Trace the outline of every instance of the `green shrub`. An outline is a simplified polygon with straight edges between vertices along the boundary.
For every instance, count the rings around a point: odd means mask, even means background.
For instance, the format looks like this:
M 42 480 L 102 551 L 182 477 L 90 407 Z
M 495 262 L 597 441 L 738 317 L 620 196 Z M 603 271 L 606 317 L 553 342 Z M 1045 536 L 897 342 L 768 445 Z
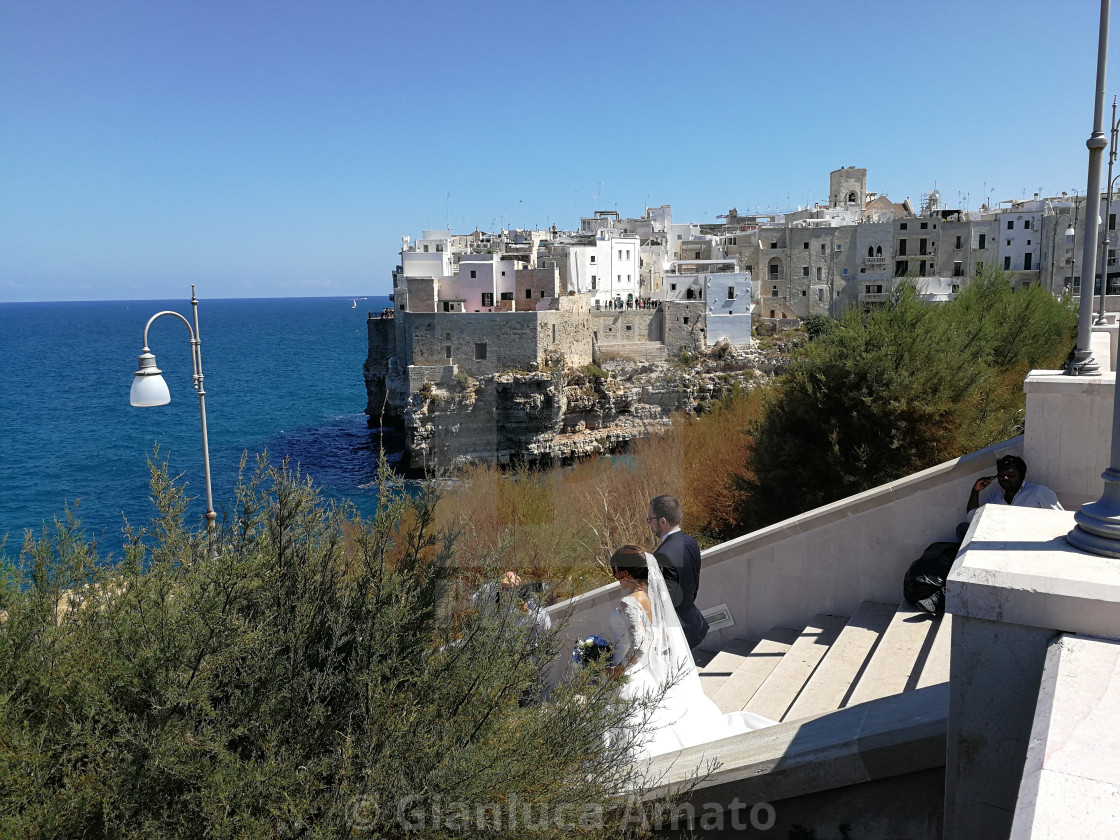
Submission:
M 582 368 L 583 373 L 590 378 L 601 379 L 609 378 L 607 372 L 597 365 L 593 363 L 589 363 Z
M 560 688 L 548 703 L 534 702 L 542 671 L 558 653 L 554 634 L 533 638 L 504 611 L 468 609 L 453 593 L 457 535 L 433 529 L 434 495 L 405 496 L 382 469 L 380 511 L 371 522 L 321 498 L 306 478 L 263 461 L 242 485 L 226 524 L 213 536 L 184 526 L 185 496 L 162 469 L 153 469 L 153 497 L 160 513 L 149 529 L 128 530 L 123 559 L 100 558 L 70 518 L 26 542 L 0 588 L 0 837 L 138 838 L 411 836 L 462 837 L 463 831 L 430 818 L 441 807 L 446 818 L 486 802 L 508 820 L 510 810 L 602 805 L 605 821 L 586 836 L 619 836 L 623 795 L 642 788 L 627 761 L 625 739 L 603 737 L 627 712 L 613 697 L 610 681 L 598 686 L 586 678 Z M 419 814 L 430 819 L 418 834 L 407 832 L 399 817 Z M 571 836 L 558 823 L 533 836 Z
M 954 301 L 940 306 L 921 303 L 913 284 L 904 284 L 889 304 L 870 313 L 851 311 L 837 327 L 800 347 L 761 419 L 753 428 L 752 474 L 740 482 L 747 496 L 740 523 L 749 529 L 772 523 L 981 448 L 1016 434 L 1023 403 L 1022 378 L 1030 368 L 1058 362 L 1068 351 L 1077 318 L 1070 308 L 1041 288 L 1012 290 L 1002 274 L 991 273 L 967 286 Z

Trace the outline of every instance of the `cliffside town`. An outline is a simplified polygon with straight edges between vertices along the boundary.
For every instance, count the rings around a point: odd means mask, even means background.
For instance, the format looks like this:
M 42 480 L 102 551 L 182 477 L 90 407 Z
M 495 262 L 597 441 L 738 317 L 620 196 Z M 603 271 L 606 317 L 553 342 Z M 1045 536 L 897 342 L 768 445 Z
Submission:
M 1079 290 L 1080 276 L 1075 261 L 1087 200 L 1064 196 L 1003 203 L 974 212 L 943 208 L 936 190 L 924 195 L 920 210 L 867 190 L 866 170 L 848 167 L 830 172 L 829 201 L 792 212 L 742 215 L 733 209 L 716 225 L 676 224 L 669 205 L 646 209 L 642 218 L 623 218 L 612 210 L 581 219 L 579 230 L 520 230 L 458 234 L 426 230 L 418 241 L 402 238 L 401 261 L 393 273 L 393 308 L 369 317 L 369 352 L 364 368 L 370 425 L 390 424 L 405 430 L 408 466 L 418 470 L 473 459 L 548 463 L 616 450 L 626 442 L 666 427 L 673 411 L 698 411 L 737 383 L 748 386 L 769 364 L 752 351 L 752 329 L 767 332 L 792 326 L 812 314 L 837 317 L 849 308 L 882 305 L 902 279 L 912 279 L 928 302 L 946 301 L 988 265 L 1008 271 L 1012 284 L 1043 284 L 1056 293 Z M 691 364 L 719 347 L 719 361 Z M 1109 292 L 1119 291 L 1120 275 L 1108 273 Z

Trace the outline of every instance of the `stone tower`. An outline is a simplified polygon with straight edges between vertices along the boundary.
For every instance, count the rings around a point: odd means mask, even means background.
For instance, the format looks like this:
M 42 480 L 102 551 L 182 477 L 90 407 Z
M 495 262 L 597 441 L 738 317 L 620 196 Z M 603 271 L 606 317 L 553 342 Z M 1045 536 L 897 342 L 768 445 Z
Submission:
M 862 209 L 866 204 L 866 184 L 867 170 L 862 168 L 847 167 L 830 172 L 830 196 L 829 203 L 831 208 L 843 208 L 847 207 Z

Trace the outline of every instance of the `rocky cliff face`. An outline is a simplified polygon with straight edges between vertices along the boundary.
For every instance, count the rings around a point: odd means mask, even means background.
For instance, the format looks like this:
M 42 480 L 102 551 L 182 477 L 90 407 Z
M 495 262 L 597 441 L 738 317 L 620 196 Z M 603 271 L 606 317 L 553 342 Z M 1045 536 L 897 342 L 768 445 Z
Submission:
M 408 465 L 413 469 L 452 467 L 464 461 L 485 460 L 506 463 L 520 459 L 543 466 L 618 451 L 632 440 L 665 430 L 674 412 L 701 413 L 737 385 L 748 388 L 772 375 L 785 359 L 782 350 L 717 350 L 707 356 L 683 362 L 604 362 L 604 369 L 556 369 L 528 372 L 508 372 L 478 379 L 448 373 L 426 380 L 418 387 L 409 386 L 408 375 L 389 366 L 387 375 L 365 368 L 371 425 L 381 421 L 383 407 L 385 420 L 405 430 Z

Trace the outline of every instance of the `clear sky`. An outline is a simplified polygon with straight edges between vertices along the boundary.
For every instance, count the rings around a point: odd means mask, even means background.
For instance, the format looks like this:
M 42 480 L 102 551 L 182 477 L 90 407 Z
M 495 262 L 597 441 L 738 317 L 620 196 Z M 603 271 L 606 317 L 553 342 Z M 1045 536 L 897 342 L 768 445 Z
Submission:
M 709 2 L 511 3 L 246 0 L 0 0 L 0 301 L 187 297 L 194 282 L 201 297 L 387 294 L 401 239 L 427 228 L 573 227 L 595 208 L 639 216 L 646 205 L 672 204 L 675 221 L 711 221 L 734 205 L 743 212 L 827 200 L 828 171 L 848 164 L 868 168 L 868 189 L 915 202 L 936 185 L 948 206 L 1085 189 L 1100 6 L 1091 0 L 934 2 Z M 1109 72 L 1108 103 L 1120 87 L 1120 73 Z

